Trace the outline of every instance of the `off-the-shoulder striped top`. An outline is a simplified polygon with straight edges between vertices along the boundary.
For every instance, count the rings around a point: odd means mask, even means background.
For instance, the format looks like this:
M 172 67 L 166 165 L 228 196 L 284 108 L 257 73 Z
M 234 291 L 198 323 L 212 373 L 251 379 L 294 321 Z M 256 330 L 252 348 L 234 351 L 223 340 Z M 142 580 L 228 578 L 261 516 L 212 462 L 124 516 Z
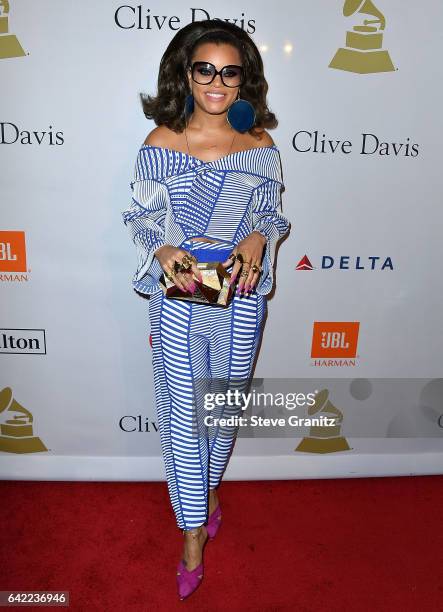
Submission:
M 139 150 L 136 160 L 133 180 L 130 184 L 132 192 L 132 201 L 129 207 L 122 212 L 124 223 L 130 230 L 138 255 L 138 266 L 132 281 L 134 289 L 148 295 L 161 290 L 159 279 L 163 269 L 153 254 L 161 245 L 168 244 L 180 247 L 192 237 L 203 236 L 230 241 L 236 244 L 254 230 L 263 234 L 267 239 L 262 265 L 263 269 L 256 286 L 257 293 L 265 295 L 273 288 L 273 266 L 277 241 L 290 229 L 290 222 L 282 213 L 281 192 L 284 187 L 279 150 L 275 145 L 250 149 L 232 153 L 213 161 L 206 162 L 186 153 L 167 148 L 144 144 Z

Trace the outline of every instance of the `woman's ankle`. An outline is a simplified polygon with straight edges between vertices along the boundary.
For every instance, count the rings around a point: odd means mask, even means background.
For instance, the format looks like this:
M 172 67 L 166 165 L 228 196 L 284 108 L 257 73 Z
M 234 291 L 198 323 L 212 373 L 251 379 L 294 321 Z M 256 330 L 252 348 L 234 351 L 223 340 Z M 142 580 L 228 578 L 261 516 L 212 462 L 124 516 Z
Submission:
M 215 510 L 215 509 L 218 505 L 219 502 L 217 493 L 215 489 L 209 491 L 209 498 L 208 503 L 209 513 L 210 513 Z
M 187 529 L 182 529 L 182 533 L 186 536 L 187 535 L 194 538 L 200 536 L 206 529 L 205 525 L 204 524 L 200 525 L 200 526 Z

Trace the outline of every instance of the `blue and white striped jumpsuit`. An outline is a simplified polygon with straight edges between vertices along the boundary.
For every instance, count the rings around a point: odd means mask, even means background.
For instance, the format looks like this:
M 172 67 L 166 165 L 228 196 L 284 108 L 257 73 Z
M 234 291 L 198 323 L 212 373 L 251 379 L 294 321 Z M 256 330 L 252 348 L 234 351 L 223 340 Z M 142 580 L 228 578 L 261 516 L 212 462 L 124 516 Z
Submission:
M 138 152 L 132 189 L 132 204 L 122 214 L 137 249 L 138 266 L 132 282 L 135 290 L 149 296 L 149 316 L 152 340 L 154 381 L 159 430 L 169 492 L 178 527 L 189 530 L 206 522 L 208 514 L 208 488 L 217 488 L 231 455 L 237 427 L 208 426 L 205 435 L 196 435 L 196 420 L 200 433 L 206 408 L 196 404 L 193 383 L 196 379 L 249 379 L 261 333 L 269 293 L 273 284 L 273 266 L 277 241 L 289 230 L 290 222 L 281 213 L 281 191 L 283 186 L 279 151 L 275 145 L 235 152 L 213 161 L 205 162 L 185 152 L 144 144 Z M 163 270 L 153 252 L 162 245 L 168 244 L 189 250 L 192 237 L 209 237 L 225 241 L 228 247 L 233 247 L 255 229 L 267 237 L 262 265 L 263 271 L 251 295 L 235 296 L 227 307 L 166 298 L 158 282 Z M 241 413 L 237 406 L 226 405 L 218 409 L 217 416 L 229 417 Z

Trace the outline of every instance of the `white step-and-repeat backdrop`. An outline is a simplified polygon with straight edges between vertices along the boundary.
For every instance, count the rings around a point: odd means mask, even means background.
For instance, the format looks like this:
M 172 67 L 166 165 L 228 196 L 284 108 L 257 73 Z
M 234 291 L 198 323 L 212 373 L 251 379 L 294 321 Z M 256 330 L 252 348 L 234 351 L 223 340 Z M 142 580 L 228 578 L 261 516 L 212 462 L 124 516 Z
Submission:
M 410 0 L 343 0 L 212 2 L 193 5 L 178 1 L 125 4 L 110 0 L 0 1 L 0 211 L 0 477 L 8 479 L 165 479 L 154 400 L 147 299 L 134 292 L 130 283 L 136 267 L 136 252 L 120 214 L 130 203 L 134 163 L 139 148 L 154 125 L 142 115 L 139 92 L 155 93 L 159 59 L 177 30 L 192 21 L 216 17 L 237 23 L 250 34 L 262 52 L 269 89 L 268 102 L 280 121 L 272 135 L 281 153 L 285 184 L 282 208 L 293 228 L 278 250 L 276 290 L 269 299 L 267 319 L 254 375 L 254 391 L 278 384 L 287 391 L 318 392 L 316 405 L 291 408 L 293 423 L 281 428 L 257 427 L 240 433 L 225 478 L 317 478 L 443 472 L 442 285 L 442 52 L 443 4 L 436 0 L 420 5 Z M 319 417 L 336 417 L 334 428 L 327 428 Z

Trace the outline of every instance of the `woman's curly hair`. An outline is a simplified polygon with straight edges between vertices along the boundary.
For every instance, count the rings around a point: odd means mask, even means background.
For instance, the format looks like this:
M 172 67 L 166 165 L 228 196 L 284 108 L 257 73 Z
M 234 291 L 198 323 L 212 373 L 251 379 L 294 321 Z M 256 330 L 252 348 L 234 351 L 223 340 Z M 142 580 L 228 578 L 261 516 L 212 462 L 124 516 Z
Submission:
M 241 90 L 241 98 L 247 100 L 253 105 L 256 115 L 255 125 L 248 131 L 253 134 L 256 128 L 275 128 L 278 122 L 274 114 L 268 108 L 266 98 L 268 87 L 264 74 L 262 58 L 253 40 L 242 28 L 228 22 L 213 19 L 190 23 L 178 31 L 168 46 L 160 62 L 156 97 L 141 93 L 140 95 L 144 114 L 149 119 L 153 119 L 157 126 L 164 125 L 178 133 L 182 132 L 186 126 L 185 105 L 186 96 L 190 93 L 187 75 L 187 71 L 198 45 L 209 42 L 230 44 L 239 50 L 245 77 Z

